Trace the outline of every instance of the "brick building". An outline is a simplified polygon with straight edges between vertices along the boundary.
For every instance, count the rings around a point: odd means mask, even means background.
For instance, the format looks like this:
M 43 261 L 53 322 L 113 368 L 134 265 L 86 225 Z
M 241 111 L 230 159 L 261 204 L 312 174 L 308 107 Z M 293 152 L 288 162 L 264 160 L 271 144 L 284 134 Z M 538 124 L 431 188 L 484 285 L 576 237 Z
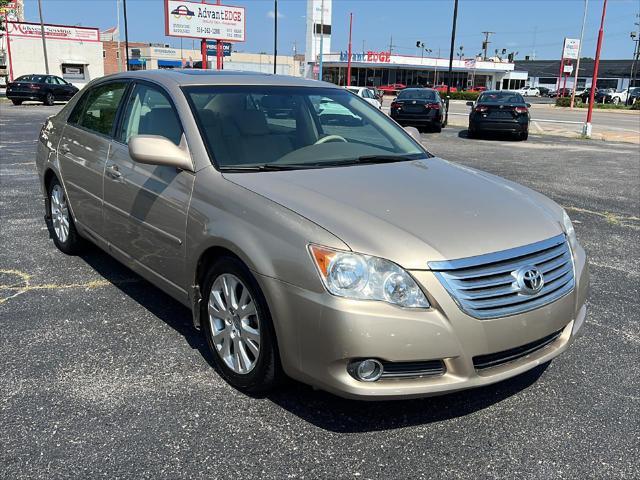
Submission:
M 126 70 L 126 61 L 125 44 L 122 40 L 120 43 L 120 50 L 118 51 L 118 41 L 102 41 L 103 49 L 104 75 L 107 75 Z M 148 47 L 150 43 L 140 42 L 129 42 L 129 49 L 138 48 Z

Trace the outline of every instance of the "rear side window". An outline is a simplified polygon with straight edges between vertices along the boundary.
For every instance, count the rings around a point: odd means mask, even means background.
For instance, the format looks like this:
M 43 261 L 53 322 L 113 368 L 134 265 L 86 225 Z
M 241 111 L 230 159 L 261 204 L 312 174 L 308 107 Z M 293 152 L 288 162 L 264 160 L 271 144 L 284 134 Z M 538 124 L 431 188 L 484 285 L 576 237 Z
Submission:
M 124 143 L 128 143 L 130 137 L 136 135 L 158 135 L 166 138 L 179 145 L 183 131 L 177 113 L 169 99 L 164 92 L 155 87 L 144 84 L 138 84 L 135 88 L 127 105 L 121 131 L 117 138 Z
M 78 125 L 104 135 L 111 135 L 119 104 L 125 91 L 127 84 L 123 82 L 115 82 L 97 86 L 87 93 L 85 98 L 80 101 L 71 115 L 69 121 L 72 123 L 76 121 Z

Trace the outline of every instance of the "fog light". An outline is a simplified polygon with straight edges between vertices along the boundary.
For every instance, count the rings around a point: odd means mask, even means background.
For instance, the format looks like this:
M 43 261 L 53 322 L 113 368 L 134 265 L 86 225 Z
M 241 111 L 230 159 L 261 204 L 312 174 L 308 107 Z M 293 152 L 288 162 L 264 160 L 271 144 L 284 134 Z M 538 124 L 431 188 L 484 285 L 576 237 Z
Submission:
M 383 367 L 381 363 L 377 360 L 373 359 L 367 359 L 354 363 L 353 366 L 352 373 L 356 379 L 367 382 L 374 382 L 378 380 L 381 376 L 383 372 Z

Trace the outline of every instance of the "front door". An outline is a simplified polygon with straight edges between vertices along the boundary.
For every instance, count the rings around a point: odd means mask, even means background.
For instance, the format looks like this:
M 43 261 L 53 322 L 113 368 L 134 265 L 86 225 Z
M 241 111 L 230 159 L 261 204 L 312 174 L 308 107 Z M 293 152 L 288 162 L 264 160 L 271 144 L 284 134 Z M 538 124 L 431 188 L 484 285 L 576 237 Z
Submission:
M 177 145 L 185 141 L 179 117 L 167 94 L 157 86 L 139 82 L 132 91 L 127 102 L 120 128 L 113 142 L 105 170 L 104 185 L 104 212 L 105 234 L 108 241 L 151 273 L 183 291 L 186 281 L 184 273 L 187 212 L 195 177 L 193 173 L 179 170 L 174 167 L 148 165 L 137 163 L 130 158 L 127 144 L 130 137 L 136 135 L 159 135 L 167 138 Z
M 93 87 L 76 105 L 63 131 L 58 150 L 61 171 L 66 191 L 76 222 L 102 236 L 102 209 L 103 175 L 111 141 L 117 110 L 127 86 L 127 82 L 110 82 Z

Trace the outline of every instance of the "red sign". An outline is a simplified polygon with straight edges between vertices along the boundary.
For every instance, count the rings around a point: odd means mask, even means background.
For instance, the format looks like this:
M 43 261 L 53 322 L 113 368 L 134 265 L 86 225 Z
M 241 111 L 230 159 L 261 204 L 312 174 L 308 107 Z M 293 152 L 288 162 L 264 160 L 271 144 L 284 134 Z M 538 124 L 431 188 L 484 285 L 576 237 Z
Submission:
M 99 29 L 95 28 L 55 25 L 44 25 L 45 37 L 52 40 L 67 40 L 93 42 L 99 42 Z M 40 24 L 21 22 L 8 22 L 8 34 L 12 37 L 41 38 L 41 28 Z

